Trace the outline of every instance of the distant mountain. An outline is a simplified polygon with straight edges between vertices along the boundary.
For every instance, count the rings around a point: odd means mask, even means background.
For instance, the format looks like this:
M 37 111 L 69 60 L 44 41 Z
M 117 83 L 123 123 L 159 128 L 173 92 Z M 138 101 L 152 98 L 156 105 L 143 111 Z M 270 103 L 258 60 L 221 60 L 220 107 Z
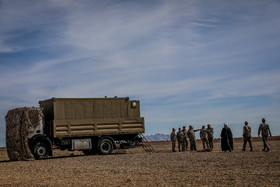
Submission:
M 157 133 L 153 135 L 147 135 L 145 136 L 148 141 L 170 141 L 170 135 L 166 134 L 161 134 Z M 269 137 L 270 140 L 280 140 L 280 135 L 277 136 Z M 242 137 L 235 137 L 233 138 L 237 141 L 243 141 Z M 256 137 L 252 137 L 254 141 L 255 138 L 255 141 L 261 140 L 259 139 L 261 138 L 254 136 Z M 199 140 L 199 137 L 196 137 L 196 140 Z M 214 137 L 214 139 L 220 139 L 218 136 L 218 138 Z
M 150 135 L 145 136 L 148 141 L 166 141 L 170 140 L 170 135 L 166 134 L 162 134 L 156 133 L 158 134 Z

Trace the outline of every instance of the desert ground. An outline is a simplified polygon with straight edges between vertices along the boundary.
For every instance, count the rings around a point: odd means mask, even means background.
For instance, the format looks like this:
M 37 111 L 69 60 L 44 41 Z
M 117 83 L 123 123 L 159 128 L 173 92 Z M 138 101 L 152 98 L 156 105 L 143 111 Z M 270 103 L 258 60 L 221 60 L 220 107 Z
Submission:
M 280 137 L 273 137 L 269 139 L 270 152 L 262 152 L 262 142 L 260 138 L 254 138 L 253 143 L 254 151 L 250 153 L 248 147 L 246 152 L 241 151 L 242 147 L 242 139 L 234 139 L 234 152 L 222 152 L 220 149 L 220 140 L 215 140 L 213 152 L 201 152 L 202 147 L 201 141 L 197 141 L 198 152 L 171 152 L 171 142 L 150 142 L 155 149 L 155 153 L 146 153 L 141 147 L 125 150 L 116 149 L 112 155 L 103 156 L 99 155 L 84 156 L 80 151 L 73 152 L 54 150 L 54 156 L 44 160 L 28 161 L 17 161 L 13 162 L 9 161 L 5 148 L 0 148 L 0 186 L 280 186 Z

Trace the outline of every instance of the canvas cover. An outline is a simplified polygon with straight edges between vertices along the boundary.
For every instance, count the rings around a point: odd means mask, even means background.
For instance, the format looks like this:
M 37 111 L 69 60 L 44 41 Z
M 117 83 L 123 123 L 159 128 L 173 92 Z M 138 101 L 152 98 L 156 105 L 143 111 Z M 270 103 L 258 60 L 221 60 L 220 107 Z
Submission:
M 136 100 L 130 100 L 128 98 L 54 98 L 38 102 L 43 110 L 45 122 L 45 132 L 48 137 L 55 138 L 77 137 L 92 136 L 113 135 L 136 134 L 145 132 L 144 122 L 144 118 L 140 117 L 140 101 Z
M 136 118 L 140 117 L 140 102 L 136 100 L 131 101 L 128 97 L 126 98 L 54 98 L 42 101 L 39 101 L 40 106 L 43 110 L 45 117 L 46 121 L 51 120 L 62 120 L 83 119 L 106 118 Z M 131 107 L 132 103 L 133 102 L 137 103 L 135 107 Z
M 10 160 L 14 161 L 18 161 L 33 160 L 34 158 L 29 148 L 28 143 L 28 136 L 30 127 L 36 128 L 39 124 L 40 120 L 43 116 L 42 109 L 33 107 L 29 108 L 25 107 L 23 108 L 17 108 L 9 111 L 5 117 L 6 121 L 6 142 L 7 152 L 10 159 Z

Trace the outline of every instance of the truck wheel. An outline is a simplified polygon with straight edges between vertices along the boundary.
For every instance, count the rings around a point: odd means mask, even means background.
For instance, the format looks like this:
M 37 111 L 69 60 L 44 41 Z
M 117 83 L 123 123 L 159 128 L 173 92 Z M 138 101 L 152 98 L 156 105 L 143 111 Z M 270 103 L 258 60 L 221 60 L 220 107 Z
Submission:
M 46 144 L 41 142 L 38 142 L 33 148 L 33 153 L 35 158 L 38 159 L 45 159 L 47 158 L 49 154 L 49 150 Z
M 113 150 L 113 144 L 111 140 L 104 138 L 106 139 L 102 139 L 99 144 L 98 149 L 99 154 L 106 155 L 111 154 Z

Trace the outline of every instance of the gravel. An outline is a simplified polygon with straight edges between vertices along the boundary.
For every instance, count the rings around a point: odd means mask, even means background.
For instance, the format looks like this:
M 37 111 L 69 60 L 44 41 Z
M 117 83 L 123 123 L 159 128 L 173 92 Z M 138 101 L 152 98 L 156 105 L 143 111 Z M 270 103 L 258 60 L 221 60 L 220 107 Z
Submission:
M 262 152 L 262 143 L 260 139 L 253 141 L 254 152 L 241 152 L 242 144 L 241 140 L 235 140 L 235 150 L 232 152 L 224 152 L 220 151 L 220 142 L 215 142 L 213 152 L 171 152 L 171 142 L 153 142 L 152 145 L 156 149 L 156 153 L 146 153 L 141 148 L 137 148 L 126 150 L 116 150 L 112 155 L 104 156 L 100 155 L 84 156 L 81 151 L 71 152 L 55 150 L 54 157 L 45 160 L 27 161 L 9 161 L 5 148 L 0 148 L 0 186 L 85 186 L 280 186 L 280 151 L 276 148 L 280 148 L 280 139 L 269 141 L 271 150 L 270 152 Z M 199 140 L 197 144 L 199 150 L 201 150 L 202 146 Z

